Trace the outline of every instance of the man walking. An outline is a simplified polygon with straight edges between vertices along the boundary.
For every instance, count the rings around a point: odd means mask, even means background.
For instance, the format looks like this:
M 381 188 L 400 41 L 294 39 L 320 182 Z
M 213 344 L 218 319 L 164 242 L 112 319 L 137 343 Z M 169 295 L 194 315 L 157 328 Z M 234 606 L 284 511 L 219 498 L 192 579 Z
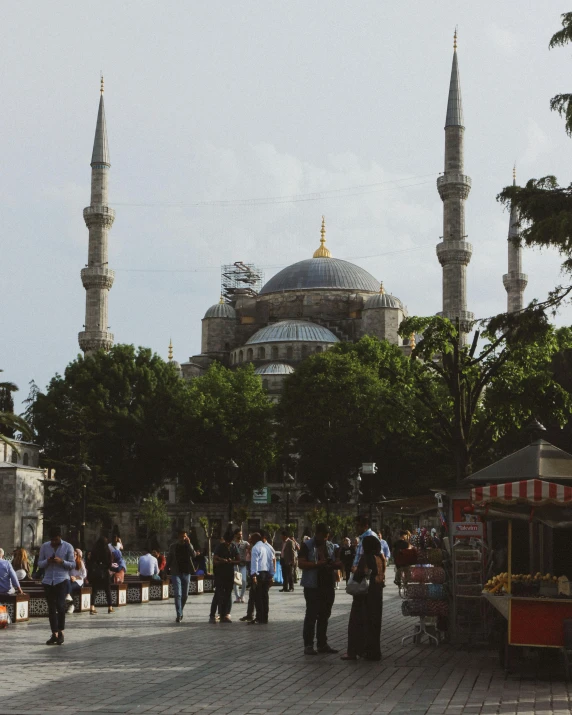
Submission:
M 211 622 L 216 622 L 216 616 L 213 612 L 213 606 L 218 607 L 218 611 L 221 623 L 231 623 L 230 611 L 234 578 L 234 568 L 239 562 L 238 551 L 233 545 L 233 536 L 232 532 L 226 532 L 221 543 L 217 545 L 213 556 L 214 570 L 215 599 L 211 605 L 211 614 L 209 620 Z
M 176 612 L 176 622 L 179 623 L 183 620 L 183 611 L 188 598 L 190 578 L 195 571 L 194 565 L 192 560 L 196 554 L 185 529 L 179 529 L 177 541 L 170 546 L 167 557 L 167 571 L 170 575 L 173 590 Z
M 62 540 L 60 527 L 52 527 L 49 532 L 50 540 L 41 546 L 38 562 L 38 567 L 44 570 L 43 586 L 48 607 L 49 619 L 52 635 L 45 645 L 62 645 L 64 641 L 65 618 L 66 612 L 66 596 L 68 592 L 70 578 L 69 573 L 75 566 L 74 550 L 72 545 Z
M 259 534 L 253 534 L 253 544 L 251 555 L 251 581 L 254 585 L 255 589 L 256 620 L 250 621 L 250 624 L 267 624 L 269 615 L 269 590 L 275 573 L 274 562 L 274 550 L 267 542 L 267 536 L 265 532 Z M 254 543 L 254 537 L 258 540 Z
M 242 578 L 242 586 L 234 585 L 235 603 L 245 603 L 244 597 L 246 592 L 247 580 L 247 549 L 250 547 L 248 541 L 244 540 L 242 530 L 238 528 L 233 531 L 234 540 L 233 544 L 238 551 L 239 563 L 237 569 Z
M 348 582 L 354 560 L 355 554 L 355 547 L 353 547 L 350 540 L 347 536 L 343 541 L 340 550 L 340 558 L 342 562 L 344 575 L 346 583 Z
M 304 589 L 304 595 L 306 603 L 306 611 L 303 630 L 304 648 L 304 655 L 317 655 L 317 653 L 338 653 L 327 643 L 327 631 L 328 623 L 335 597 L 335 571 L 341 568 L 341 562 L 336 561 L 334 544 L 328 540 L 329 528 L 326 524 L 317 524 L 315 532 L 315 536 L 305 541 L 300 548 L 299 565 L 303 572 L 301 582 Z M 314 648 L 314 636 L 317 640 L 317 652 Z
M 280 560 L 283 577 L 283 588 L 279 590 L 282 592 L 294 592 L 293 577 L 296 559 L 296 548 L 293 540 L 285 529 L 282 532 L 282 541 L 283 541 Z

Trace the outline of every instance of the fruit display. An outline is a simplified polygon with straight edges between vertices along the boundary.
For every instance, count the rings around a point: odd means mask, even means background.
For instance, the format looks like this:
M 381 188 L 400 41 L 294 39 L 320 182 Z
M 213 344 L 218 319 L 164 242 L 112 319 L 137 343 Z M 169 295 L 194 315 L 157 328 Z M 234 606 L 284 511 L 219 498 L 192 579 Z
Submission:
M 511 590 L 513 595 L 517 596 L 538 596 L 541 586 L 546 586 L 552 584 L 556 586 L 558 582 L 558 578 L 549 574 L 543 574 L 538 571 L 535 575 L 525 574 L 513 574 L 511 577 Z M 498 575 L 489 580 L 484 586 L 484 591 L 494 594 L 502 595 L 508 591 L 508 573 L 506 572 Z

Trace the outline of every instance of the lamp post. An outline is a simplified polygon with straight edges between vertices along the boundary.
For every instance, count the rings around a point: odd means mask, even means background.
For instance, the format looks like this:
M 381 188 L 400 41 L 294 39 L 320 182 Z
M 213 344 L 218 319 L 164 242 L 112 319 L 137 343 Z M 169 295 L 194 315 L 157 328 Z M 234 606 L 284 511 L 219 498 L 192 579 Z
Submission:
M 87 499 L 87 482 L 91 473 L 90 467 L 85 463 L 80 466 L 79 471 L 80 475 L 82 478 L 82 517 L 80 538 L 81 548 L 85 551 L 86 547 L 85 536 L 86 519 Z
M 324 485 L 324 491 L 326 499 L 327 517 L 328 526 L 329 525 L 330 517 L 330 507 L 331 495 L 334 488 L 329 482 Z
M 291 487 L 295 480 L 293 476 L 289 473 L 285 471 L 284 478 L 284 484 L 286 492 L 286 523 L 287 529 L 290 522 L 290 491 Z
M 233 496 L 233 491 L 232 470 L 238 469 L 238 466 L 234 460 L 230 459 L 227 464 L 228 475 L 229 493 L 228 516 L 228 522 L 229 526 L 232 525 Z
M 356 477 L 356 516 L 358 516 L 359 518 L 360 512 L 360 496 L 361 494 L 360 487 L 362 479 L 361 475 L 358 471 L 358 473 Z

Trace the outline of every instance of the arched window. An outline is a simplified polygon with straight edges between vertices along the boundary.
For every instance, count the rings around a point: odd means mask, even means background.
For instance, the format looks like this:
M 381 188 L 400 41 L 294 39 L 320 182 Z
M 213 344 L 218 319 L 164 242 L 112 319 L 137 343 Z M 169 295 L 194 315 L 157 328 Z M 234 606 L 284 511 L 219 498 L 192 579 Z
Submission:
M 322 351 L 322 346 L 318 345 L 316 348 L 316 353 L 321 353 Z
M 25 452 L 23 456 L 23 464 L 24 466 L 28 466 L 29 464 L 29 456 L 27 452 Z
M 288 346 L 287 348 L 286 355 L 287 359 L 292 360 L 293 358 L 293 348 L 292 346 Z
M 301 352 L 302 358 L 303 358 L 307 357 L 308 353 L 308 346 L 306 345 L 302 345 Z
M 268 379 L 263 379 L 262 382 L 263 389 L 268 390 L 269 384 Z
M 18 455 L 16 450 L 12 450 L 12 453 L 11 462 L 17 464 L 18 462 Z
M 259 347 L 258 350 L 258 359 L 265 359 L 265 348 L 263 347 Z
M 243 362 L 243 352 L 241 349 L 238 354 L 238 362 L 241 363 Z
M 278 359 L 278 347 L 276 346 L 272 346 L 271 349 L 271 355 L 272 359 Z
M 250 361 L 253 359 L 253 349 L 251 348 L 250 347 L 247 351 L 247 360 Z

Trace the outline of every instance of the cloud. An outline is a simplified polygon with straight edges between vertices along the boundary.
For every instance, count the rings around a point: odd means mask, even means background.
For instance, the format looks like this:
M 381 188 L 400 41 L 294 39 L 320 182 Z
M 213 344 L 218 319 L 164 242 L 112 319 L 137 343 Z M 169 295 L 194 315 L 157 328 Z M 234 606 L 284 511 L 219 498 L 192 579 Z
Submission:
M 493 44 L 502 52 L 508 56 L 512 56 L 516 54 L 522 42 L 522 36 L 506 28 L 506 26 L 500 27 L 497 23 L 493 23 L 489 25 L 486 31 L 488 37 Z

